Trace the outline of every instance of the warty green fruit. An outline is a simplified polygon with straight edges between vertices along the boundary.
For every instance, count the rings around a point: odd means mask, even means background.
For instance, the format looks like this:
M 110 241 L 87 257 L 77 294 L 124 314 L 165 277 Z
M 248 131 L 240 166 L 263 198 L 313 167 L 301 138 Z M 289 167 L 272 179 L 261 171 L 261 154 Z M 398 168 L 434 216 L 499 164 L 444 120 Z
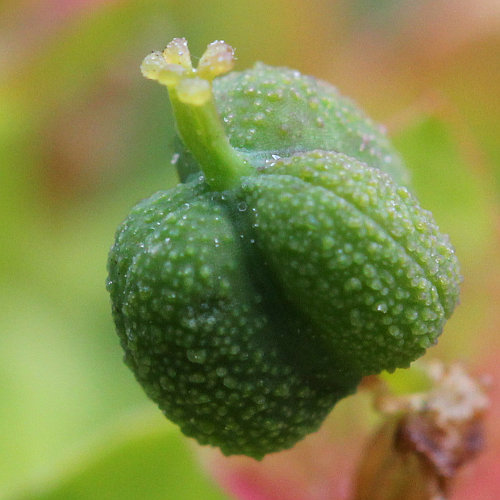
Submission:
M 338 400 L 353 393 L 362 376 L 407 366 L 435 342 L 458 300 L 460 280 L 457 259 L 447 237 L 441 234 L 432 217 L 401 183 L 405 170 L 383 135 L 375 140 L 367 154 L 358 148 L 368 126 L 377 128 L 351 105 L 347 122 L 329 116 L 325 108 L 318 109 L 289 92 L 289 80 L 295 78 L 304 96 L 332 92 L 329 86 L 285 69 L 262 67 L 212 80 L 232 67 L 232 50 L 220 41 L 210 45 L 196 70 L 192 68 L 185 40 L 175 39 L 162 54 L 154 53 L 143 63 L 143 73 L 167 85 L 180 136 L 191 156 L 193 179 L 139 203 L 119 228 L 108 260 L 108 284 L 115 322 L 127 363 L 144 389 L 168 417 L 199 442 L 220 447 L 224 454 L 244 454 L 259 459 L 268 453 L 288 448 L 319 426 Z M 259 127 L 257 98 L 276 94 L 288 97 L 279 118 L 269 113 Z M 311 131 L 315 111 L 329 132 L 323 136 Z M 346 108 L 346 101 L 332 93 L 330 109 Z M 288 127 L 286 134 L 280 131 L 280 123 Z

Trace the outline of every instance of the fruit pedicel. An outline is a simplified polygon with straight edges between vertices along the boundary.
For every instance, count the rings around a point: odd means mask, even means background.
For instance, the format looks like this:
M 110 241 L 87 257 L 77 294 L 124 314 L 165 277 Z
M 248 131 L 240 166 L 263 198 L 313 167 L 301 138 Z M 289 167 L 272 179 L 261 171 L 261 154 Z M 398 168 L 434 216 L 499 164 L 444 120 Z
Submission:
M 162 51 L 147 55 L 141 67 L 144 76 L 167 86 L 181 144 L 177 166 L 183 182 L 169 191 L 161 191 L 136 205 L 118 229 L 108 262 L 108 284 L 116 328 L 125 352 L 125 361 L 149 397 L 157 403 L 165 415 L 199 443 L 218 446 L 224 454 L 244 454 L 260 460 L 265 454 L 288 448 L 318 428 L 338 400 L 354 392 L 362 376 L 407 366 L 435 343 L 458 300 L 460 276 L 455 252 L 432 218 L 409 191 L 407 171 L 382 130 L 331 85 L 289 69 L 260 65 L 242 72 L 233 72 L 234 50 L 222 41 L 212 42 L 194 69 L 185 39 L 176 38 Z

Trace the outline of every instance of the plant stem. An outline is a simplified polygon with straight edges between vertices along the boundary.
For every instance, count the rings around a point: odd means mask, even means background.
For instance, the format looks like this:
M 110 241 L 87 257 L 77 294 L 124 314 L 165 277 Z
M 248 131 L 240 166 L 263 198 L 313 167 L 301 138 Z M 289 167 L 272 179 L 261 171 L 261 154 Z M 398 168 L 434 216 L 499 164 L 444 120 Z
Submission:
M 241 177 L 254 174 L 254 170 L 244 155 L 232 147 L 226 134 L 217 110 L 213 94 L 212 82 L 214 78 L 231 70 L 234 63 L 234 53 L 232 48 L 223 42 L 217 41 L 210 44 L 201 58 L 197 69 L 193 69 L 187 44 L 184 39 L 174 39 L 162 53 L 154 52 L 145 58 L 141 68 L 145 77 L 156 80 L 167 87 L 176 122 L 178 132 L 187 149 L 191 152 L 201 167 L 208 185 L 217 192 L 234 188 L 239 185 Z
M 205 102 L 198 105 L 182 101 L 179 97 L 176 89 L 171 89 L 169 93 L 179 135 L 187 148 L 193 155 L 199 164 L 210 187 L 218 191 L 230 189 L 238 186 L 241 177 L 252 173 L 253 169 L 245 159 L 230 144 L 217 111 L 213 95 L 210 88 L 210 98 Z

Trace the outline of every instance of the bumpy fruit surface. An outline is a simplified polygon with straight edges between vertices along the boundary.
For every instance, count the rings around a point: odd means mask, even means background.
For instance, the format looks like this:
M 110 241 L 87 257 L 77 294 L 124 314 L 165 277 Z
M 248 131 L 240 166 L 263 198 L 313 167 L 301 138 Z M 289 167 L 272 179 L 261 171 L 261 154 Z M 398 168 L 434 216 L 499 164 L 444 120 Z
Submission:
M 329 85 L 287 69 L 258 65 L 253 69 L 218 77 L 233 67 L 233 49 L 221 42 L 212 43 L 193 70 L 185 39 L 174 39 L 163 53 L 153 53 L 142 63 L 144 75 L 167 85 L 180 137 L 184 144 L 177 166 L 186 182 L 139 203 L 119 228 L 109 258 L 108 289 L 111 295 L 115 323 L 128 364 L 147 393 L 184 432 L 201 443 L 218 446 L 226 454 L 245 454 L 256 458 L 289 447 L 318 427 L 337 401 L 354 391 L 362 376 L 409 365 L 435 342 L 458 300 L 459 273 L 456 257 L 447 239 L 405 186 L 406 171 L 381 130 Z
M 218 112 L 231 146 L 246 156 L 254 167 L 264 167 L 276 158 L 316 150 L 341 152 L 368 165 L 389 173 L 398 184 L 406 185 L 409 181 L 408 173 L 399 156 L 388 140 L 381 126 L 374 123 L 350 100 L 340 95 L 335 87 L 327 83 L 287 68 L 277 68 L 258 63 L 251 69 L 240 72 L 232 72 L 213 81 L 213 90 Z M 178 168 L 183 169 L 182 162 L 186 155 L 185 149 L 181 148 L 181 156 Z M 196 170 L 196 161 L 192 161 L 189 169 Z

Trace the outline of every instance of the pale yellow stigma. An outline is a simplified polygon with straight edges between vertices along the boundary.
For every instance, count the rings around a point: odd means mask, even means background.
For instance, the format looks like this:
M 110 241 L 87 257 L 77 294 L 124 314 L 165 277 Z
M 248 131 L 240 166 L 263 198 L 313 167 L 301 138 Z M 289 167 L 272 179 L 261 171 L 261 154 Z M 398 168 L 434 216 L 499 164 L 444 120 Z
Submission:
M 208 80 L 231 71 L 234 66 L 235 60 L 234 49 L 229 45 L 222 41 L 215 41 L 208 45 L 198 64 L 197 69 L 199 76 Z
M 175 91 L 179 99 L 185 103 L 200 106 L 206 103 L 212 97 L 211 81 L 216 77 L 228 72 L 233 68 L 235 60 L 234 51 L 231 46 L 222 41 L 215 41 L 209 44 L 205 52 L 202 56 L 196 69 L 193 68 L 190 53 L 186 39 L 182 38 L 174 38 L 167 46 L 163 52 L 156 51 L 146 56 L 141 65 L 141 72 L 146 78 L 155 80 L 168 87 L 170 91 Z
M 163 56 L 166 62 L 170 64 L 180 65 L 187 70 L 193 70 L 190 53 L 187 42 L 186 38 L 174 38 L 167 46 L 163 52 Z

